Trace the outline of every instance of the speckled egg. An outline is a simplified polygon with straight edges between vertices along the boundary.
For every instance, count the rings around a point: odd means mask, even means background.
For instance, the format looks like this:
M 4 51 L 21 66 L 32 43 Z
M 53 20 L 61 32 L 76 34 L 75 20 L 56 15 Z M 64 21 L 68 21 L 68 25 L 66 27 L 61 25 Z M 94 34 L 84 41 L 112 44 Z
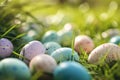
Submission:
M 42 42 L 44 43 L 52 41 L 59 43 L 60 43 L 60 38 L 57 33 L 56 31 L 50 30 L 48 31 L 44 34 L 42 38 Z
M 30 77 L 31 79 L 31 74 L 29 69 L 25 63 L 20 60 L 16 58 L 7 58 L 0 61 L 0 80 L 31 80 Z
M 83 51 L 86 51 L 84 52 L 89 53 L 93 50 L 94 46 L 93 40 L 88 36 L 84 35 L 80 35 L 75 37 L 74 48 L 79 54 Z
M 92 80 L 90 73 L 89 75 L 87 69 L 80 64 L 81 63 L 73 62 L 64 62 L 62 63 L 55 69 L 54 74 L 54 80 Z
M 106 62 L 110 62 L 115 60 L 119 60 L 120 58 L 120 47 L 115 44 L 111 43 L 105 43 L 95 48 L 90 54 L 88 58 L 88 62 L 94 64 L 100 64 L 101 60 L 103 60 L 103 58 Z
M 57 64 L 53 57 L 50 56 L 46 54 L 43 54 L 39 55 L 33 58 L 30 62 L 30 70 L 33 72 L 38 72 L 39 71 L 49 73 L 53 73 L 54 69 L 56 68 Z
M 61 45 L 55 42 L 48 42 L 44 44 L 45 48 L 46 48 L 46 52 L 45 53 L 49 55 L 51 55 L 52 52 L 59 48 L 61 48 Z
M 115 36 L 111 38 L 109 42 L 112 43 L 119 45 L 120 43 L 120 36 Z
M 44 54 L 45 53 L 45 49 L 44 45 L 39 41 L 36 40 L 32 41 L 25 45 L 22 49 L 20 53 L 20 55 L 24 56 L 27 60 L 30 60 L 34 57 L 40 54 Z M 26 62 L 27 62 L 27 61 L 26 60 Z
M 12 44 L 10 40 L 9 42 L 9 40 L 5 38 L 1 38 L 0 41 L 0 57 L 2 57 L 2 58 L 10 56 L 13 50 L 13 44 Z
M 60 48 L 54 51 L 51 55 L 56 61 L 58 63 L 65 61 L 79 61 L 79 57 L 78 53 L 71 49 L 71 48 L 63 47 L 65 48 Z

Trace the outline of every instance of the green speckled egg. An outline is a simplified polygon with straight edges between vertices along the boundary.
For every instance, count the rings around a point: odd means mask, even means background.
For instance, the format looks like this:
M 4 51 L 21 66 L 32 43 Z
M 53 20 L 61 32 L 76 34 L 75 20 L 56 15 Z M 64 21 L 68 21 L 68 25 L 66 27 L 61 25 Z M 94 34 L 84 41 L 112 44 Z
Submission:
M 55 42 L 48 42 L 44 44 L 45 48 L 46 48 L 46 52 L 45 53 L 49 55 L 51 55 L 52 52 L 59 48 L 61 48 L 61 45 Z
M 0 80 L 30 80 L 31 76 L 30 70 L 29 69 L 25 63 L 20 60 L 16 58 L 7 58 L 2 60 L 1 59 L 0 66 Z
M 71 49 L 71 48 L 63 47 L 65 48 L 60 48 L 54 51 L 51 55 L 56 61 L 58 63 L 65 61 L 79 61 L 79 57 L 78 53 Z

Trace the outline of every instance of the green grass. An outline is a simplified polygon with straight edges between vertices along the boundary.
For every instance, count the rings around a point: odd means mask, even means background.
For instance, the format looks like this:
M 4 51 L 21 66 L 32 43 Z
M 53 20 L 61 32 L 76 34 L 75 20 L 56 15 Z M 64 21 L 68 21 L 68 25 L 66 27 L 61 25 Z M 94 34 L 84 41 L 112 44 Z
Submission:
M 118 29 L 120 30 L 119 26 L 120 22 L 119 17 L 120 19 L 119 12 L 120 12 L 118 8 L 118 10 L 111 10 L 111 13 L 109 10 L 109 5 L 100 6 L 99 4 L 98 8 L 96 5 L 96 8 L 90 5 L 89 9 L 86 11 L 83 10 L 88 8 L 85 5 L 83 9 L 78 6 L 79 5 L 75 6 L 70 4 L 60 4 L 56 2 L 57 3 L 49 3 L 43 2 L 45 1 L 40 2 L 37 0 L 35 0 L 39 2 L 31 2 L 23 0 L 18 0 L 17 2 L 14 0 L 10 2 L 7 2 L 7 0 L 3 4 L 3 0 L 0 0 L 0 37 L 3 38 L 3 37 L 7 38 L 11 40 L 15 47 L 14 51 L 11 57 L 15 57 L 19 58 L 20 57 L 24 58 L 24 57 L 19 55 L 19 53 L 21 49 L 28 41 L 24 40 L 23 38 L 27 33 L 27 31 L 21 32 L 18 30 L 22 27 L 23 23 L 33 22 L 34 23 L 41 27 L 42 33 L 41 32 L 37 34 L 38 35 L 34 37 L 34 39 L 41 40 L 42 35 L 48 30 L 49 30 L 53 29 L 57 31 L 63 27 L 65 23 L 69 22 L 74 24 L 74 35 L 76 36 L 80 34 L 84 34 L 90 36 L 93 40 L 95 44 L 96 47 L 101 44 L 109 41 L 109 38 L 103 38 L 101 34 L 102 34 L 102 32 L 112 28 L 114 29 Z M 99 65 L 97 65 L 89 64 L 87 60 L 88 56 L 85 52 L 81 52 L 83 53 L 80 56 L 80 63 L 88 69 L 93 78 L 93 80 L 119 80 L 120 78 L 120 70 L 119 65 L 120 67 L 120 61 L 108 63 L 104 63 L 104 62 Z M 56 20 L 62 19 L 58 22 L 51 23 L 51 21 L 50 20 L 46 21 L 46 19 L 48 16 L 50 16 L 48 17 L 55 16 L 59 18 Z M 14 20 L 18 20 L 22 23 L 18 24 L 14 23 Z M 34 79 L 37 78 L 37 74 L 33 76 Z M 111 1 L 107 1 L 103 3 L 109 4 L 107 3 Z M 102 15 L 104 16 L 104 17 L 100 17 L 100 15 Z M 105 17 L 106 15 L 107 17 L 108 18 L 104 19 Z M 61 14 L 64 17 L 60 17 Z M 22 15 L 18 17 L 17 18 L 18 15 Z M 73 45 L 70 46 L 71 47 L 72 46 L 73 49 Z M 30 28 L 28 31 L 31 30 Z M 73 44 L 73 42 L 70 43 Z M 116 1 L 119 2 L 118 0 Z M 105 14 L 103 15 L 104 12 Z

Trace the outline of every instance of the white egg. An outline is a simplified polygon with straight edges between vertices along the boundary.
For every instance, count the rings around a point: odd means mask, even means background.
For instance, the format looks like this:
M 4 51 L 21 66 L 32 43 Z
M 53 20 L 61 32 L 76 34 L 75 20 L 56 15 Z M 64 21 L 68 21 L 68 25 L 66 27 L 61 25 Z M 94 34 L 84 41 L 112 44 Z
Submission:
M 88 36 L 84 35 L 80 35 L 75 37 L 74 48 L 80 55 L 82 51 L 86 51 L 84 52 L 89 53 L 93 50 L 94 46 L 93 40 Z
M 22 49 L 20 53 L 20 55 L 24 56 L 27 60 L 30 60 L 34 57 L 40 54 L 44 54 L 45 53 L 45 49 L 44 45 L 39 41 L 36 40 L 32 41 L 25 45 Z
M 88 62 L 94 64 L 98 64 L 103 60 L 107 61 L 105 62 L 110 62 L 114 60 L 119 60 L 120 58 L 120 47 L 115 44 L 111 43 L 105 43 L 95 48 L 90 54 L 88 58 Z

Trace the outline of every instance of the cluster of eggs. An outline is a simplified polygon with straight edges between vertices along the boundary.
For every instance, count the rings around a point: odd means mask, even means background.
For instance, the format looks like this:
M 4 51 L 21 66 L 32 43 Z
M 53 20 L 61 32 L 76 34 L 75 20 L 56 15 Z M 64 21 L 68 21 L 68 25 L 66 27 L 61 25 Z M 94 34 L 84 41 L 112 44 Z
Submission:
M 19 59 L 15 58 L 6 58 L 4 57 L 9 57 L 12 53 L 13 49 L 13 45 L 8 39 L 4 38 L 0 39 L 0 57 L 5 59 L 0 61 L 0 79 L 5 80 L 30 80 L 31 78 L 31 76 L 36 76 L 37 73 L 38 78 L 36 79 L 41 80 L 50 80 L 51 76 L 55 79 L 53 80 L 92 80 L 92 78 L 90 74 L 88 72 L 86 68 L 79 63 L 80 56 L 83 52 L 88 54 L 88 62 L 94 64 L 99 64 L 101 60 L 99 60 L 105 57 L 105 58 L 107 62 L 120 59 L 120 49 L 118 45 L 115 45 L 120 43 L 120 37 L 118 36 L 113 36 L 109 42 L 110 43 L 105 43 L 99 46 L 94 49 L 95 46 L 93 41 L 89 36 L 85 35 L 79 35 L 75 37 L 73 49 L 67 46 L 71 45 L 73 36 L 73 28 L 70 24 L 66 24 L 64 28 L 57 32 L 52 30 L 49 31 L 44 34 L 41 41 L 35 40 L 31 41 L 24 46 L 21 50 L 20 55 L 21 56 Z

